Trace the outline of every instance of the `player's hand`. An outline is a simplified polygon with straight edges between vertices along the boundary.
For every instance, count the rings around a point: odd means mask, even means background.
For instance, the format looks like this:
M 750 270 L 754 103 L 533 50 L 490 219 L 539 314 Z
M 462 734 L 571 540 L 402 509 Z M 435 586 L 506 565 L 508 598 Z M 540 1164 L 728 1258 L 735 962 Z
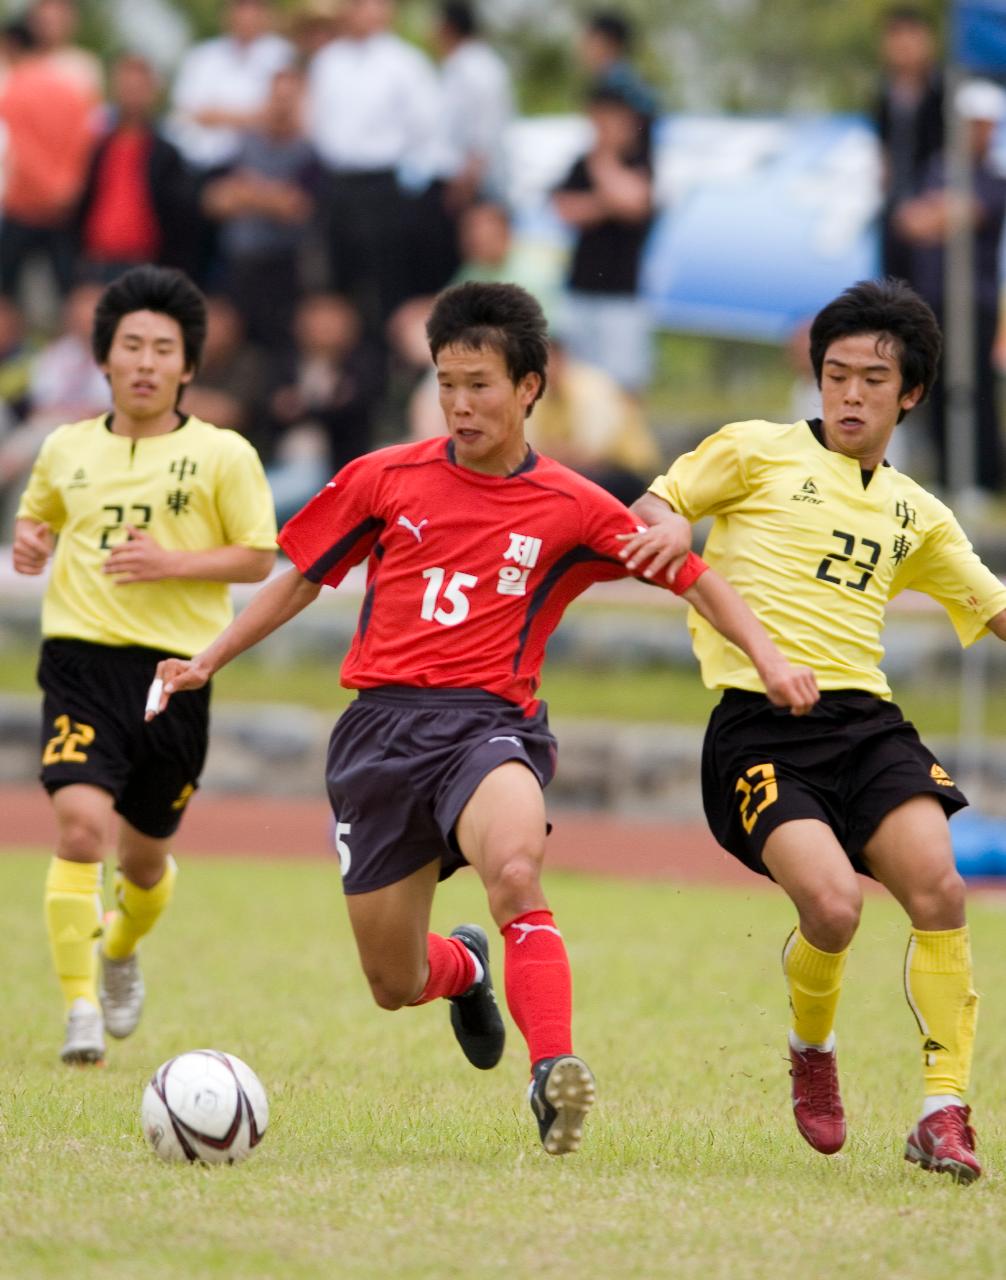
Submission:
M 113 547 L 106 558 L 103 568 L 104 572 L 116 576 L 116 585 L 158 581 L 172 576 L 173 553 L 164 548 L 148 533 L 131 525 L 126 525 L 128 540 Z
M 156 669 L 155 677 L 150 689 L 145 714 L 145 721 L 149 722 L 157 715 L 163 712 L 173 694 L 203 687 L 210 679 L 212 673 L 198 656 L 190 660 L 175 658 L 165 659 L 159 662 Z
M 767 696 L 774 706 L 788 707 L 793 715 L 799 716 L 808 713 L 819 700 L 820 694 L 813 669 L 784 662 L 779 665 L 761 673 Z
M 676 513 L 671 513 L 652 526 L 639 528 L 636 533 L 617 535 L 618 539 L 625 544 L 619 553 L 629 570 L 646 579 L 651 579 L 660 572 L 665 573 L 668 581 L 672 582 L 683 565 L 691 547 L 691 525 L 684 517 Z
M 27 575 L 37 575 L 43 572 L 55 545 L 55 536 L 48 524 L 25 519 L 16 521 L 14 539 L 12 549 L 12 563 L 16 572 Z

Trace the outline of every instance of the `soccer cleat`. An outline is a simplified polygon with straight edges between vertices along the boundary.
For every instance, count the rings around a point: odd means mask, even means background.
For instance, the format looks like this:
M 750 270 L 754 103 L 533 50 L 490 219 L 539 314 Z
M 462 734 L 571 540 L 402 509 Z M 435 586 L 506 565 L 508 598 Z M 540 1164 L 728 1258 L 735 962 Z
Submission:
M 541 1060 L 534 1065 L 528 1095 L 530 1105 L 539 1127 L 540 1137 L 545 1150 L 549 1155 L 561 1155 L 575 1152 L 580 1145 L 585 1117 L 595 1101 L 595 1085 L 592 1073 L 582 1060 L 574 1056 L 561 1056 Z
M 67 1014 L 65 1041 L 59 1056 L 66 1064 L 95 1064 L 104 1061 L 105 1047 L 102 1014 L 98 1008 L 81 996 L 73 1001 Z
M 836 1051 L 827 1052 L 810 1048 L 800 1051 L 790 1044 L 789 1050 L 791 1063 L 792 1097 L 794 1116 L 799 1132 L 814 1149 L 826 1155 L 837 1153 L 845 1142 L 846 1125 L 839 1087 Z
M 968 1184 L 978 1179 L 982 1171 L 975 1154 L 975 1133 L 969 1122 L 970 1108 L 963 1105 L 949 1105 L 919 1120 L 907 1138 L 905 1159 L 928 1171 L 949 1173 L 956 1183 Z
M 483 969 L 483 977 L 462 995 L 449 997 L 451 1005 L 451 1023 L 456 1037 L 466 1057 L 475 1067 L 485 1070 L 495 1067 L 502 1056 L 505 1039 L 505 1028 L 494 994 L 489 968 L 489 943 L 485 932 L 479 925 L 467 924 L 455 927 L 450 936 L 459 940 L 477 958 Z
M 110 959 L 100 952 L 101 973 L 99 995 L 106 1031 L 115 1038 L 125 1038 L 135 1030 L 141 1016 L 145 994 L 145 988 L 136 951 L 121 961 Z

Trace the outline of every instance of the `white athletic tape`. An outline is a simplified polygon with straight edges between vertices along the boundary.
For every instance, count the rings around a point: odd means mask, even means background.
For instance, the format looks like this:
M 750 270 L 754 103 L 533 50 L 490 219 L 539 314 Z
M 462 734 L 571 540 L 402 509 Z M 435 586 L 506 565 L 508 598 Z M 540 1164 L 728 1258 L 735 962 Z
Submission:
M 155 677 L 151 684 L 148 692 L 145 710 L 146 714 L 157 714 L 160 709 L 160 702 L 163 691 L 164 683 L 162 679 Z

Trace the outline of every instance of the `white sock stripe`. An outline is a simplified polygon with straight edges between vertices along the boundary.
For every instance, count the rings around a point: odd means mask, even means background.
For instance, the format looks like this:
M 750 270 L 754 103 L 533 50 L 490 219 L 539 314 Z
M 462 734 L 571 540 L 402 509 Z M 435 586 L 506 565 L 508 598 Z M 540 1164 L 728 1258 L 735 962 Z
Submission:
M 914 1000 L 911 989 L 910 978 L 911 963 L 916 945 L 914 933 L 910 938 L 906 952 L 904 971 L 904 988 L 907 1002 L 917 1021 L 921 1034 L 925 1037 L 929 1037 L 929 1028 L 920 1010 Z

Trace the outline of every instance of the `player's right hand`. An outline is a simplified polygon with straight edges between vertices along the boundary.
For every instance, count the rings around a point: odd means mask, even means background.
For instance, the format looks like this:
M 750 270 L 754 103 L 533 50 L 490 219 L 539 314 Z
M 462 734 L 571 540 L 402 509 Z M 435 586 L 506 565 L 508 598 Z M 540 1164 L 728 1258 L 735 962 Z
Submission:
M 811 668 L 784 662 L 769 672 L 762 672 L 762 678 L 768 699 L 774 706 L 788 707 L 793 715 L 798 716 L 803 715 L 810 711 L 820 698 L 815 674 Z
M 163 685 L 156 709 L 148 706 L 144 719 L 148 722 L 163 711 L 174 693 L 202 688 L 208 681 L 212 673 L 197 657 L 190 660 L 171 658 L 160 661 L 156 667 L 155 679 L 160 680 Z
M 15 522 L 15 532 L 12 550 L 12 563 L 16 572 L 27 575 L 37 575 L 43 572 L 55 545 L 55 535 L 46 523 L 23 518 Z

